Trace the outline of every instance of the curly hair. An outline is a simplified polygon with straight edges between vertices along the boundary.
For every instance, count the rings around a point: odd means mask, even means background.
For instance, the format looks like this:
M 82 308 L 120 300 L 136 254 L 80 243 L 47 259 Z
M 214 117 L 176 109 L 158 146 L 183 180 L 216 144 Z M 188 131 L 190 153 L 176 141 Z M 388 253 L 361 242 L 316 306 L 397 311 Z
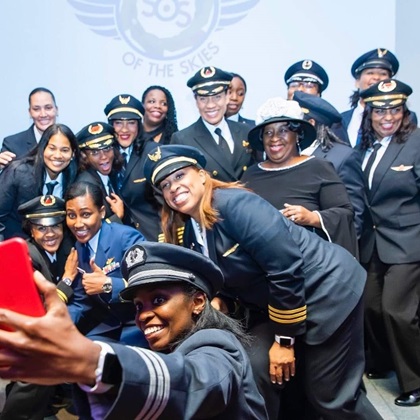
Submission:
M 372 126 L 372 115 L 373 109 L 371 106 L 367 105 L 364 110 L 362 119 L 362 123 L 361 127 L 362 129 L 361 150 L 366 150 L 373 146 L 374 143 L 377 138 Z M 416 125 L 412 122 L 409 109 L 407 107 L 405 103 L 403 106 L 403 117 L 401 125 L 398 129 L 393 135 L 393 139 L 397 143 L 404 143 L 415 129 L 416 129 Z
M 141 101 L 144 104 L 148 93 L 153 90 L 160 90 L 165 94 L 167 103 L 168 109 L 166 117 L 163 122 L 162 140 L 161 143 L 164 144 L 169 144 L 170 140 L 173 133 L 178 131 L 177 118 L 175 103 L 172 95 L 168 89 L 164 87 L 157 85 L 150 86 L 143 92 Z

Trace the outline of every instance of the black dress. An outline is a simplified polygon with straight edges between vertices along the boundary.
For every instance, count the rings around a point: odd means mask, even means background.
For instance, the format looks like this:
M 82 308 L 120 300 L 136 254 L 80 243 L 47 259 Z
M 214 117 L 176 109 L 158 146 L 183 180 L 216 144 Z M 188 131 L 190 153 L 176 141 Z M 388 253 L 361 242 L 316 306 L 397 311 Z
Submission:
M 285 203 L 293 205 L 300 205 L 311 211 L 315 211 L 320 215 L 321 228 L 307 227 L 323 238 L 344 247 L 355 256 L 357 256 L 357 244 L 356 235 L 353 223 L 353 209 L 344 185 L 338 176 L 331 163 L 315 157 L 311 157 L 290 167 L 271 169 L 264 168 L 259 164 L 254 165 L 247 170 L 241 180 L 249 188 L 269 202 L 279 210 L 283 209 Z

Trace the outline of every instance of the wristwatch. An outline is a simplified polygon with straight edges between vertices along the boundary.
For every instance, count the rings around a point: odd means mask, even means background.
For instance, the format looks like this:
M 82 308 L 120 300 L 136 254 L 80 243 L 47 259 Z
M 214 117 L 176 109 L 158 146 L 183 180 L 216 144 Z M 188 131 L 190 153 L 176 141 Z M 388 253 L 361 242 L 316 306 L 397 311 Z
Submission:
M 68 286 L 71 287 L 72 285 L 72 280 L 70 278 L 66 277 L 62 279 L 62 282 Z
M 112 283 L 111 279 L 107 279 L 103 285 L 102 284 L 102 289 L 104 293 L 111 293 L 112 291 Z
M 295 338 L 293 337 L 277 335 L 275 335 L 275 340 L 280 346 L 284 347 L 289 348 L 293 346 L 295 342 Z

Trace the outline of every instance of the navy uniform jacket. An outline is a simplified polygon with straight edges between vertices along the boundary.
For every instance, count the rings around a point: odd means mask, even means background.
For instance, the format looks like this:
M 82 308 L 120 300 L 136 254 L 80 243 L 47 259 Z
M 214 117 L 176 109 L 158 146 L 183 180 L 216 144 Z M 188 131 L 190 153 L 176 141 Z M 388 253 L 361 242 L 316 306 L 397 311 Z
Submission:
M 368 208 L 365 213 L 364 232 L 361 238 L 361 261 L 366 264 L 371 258 L 375 243 L 380 260 L 387 264 L 399 264 L 420 262 L 420 248 L 419 244 L 420 232 L 420 129 L 416 129 L 405 143 L 398 144 L 392 139 L 375 170 L 372 181 L 372 187 L 368 195 Z
M 30 128 L 24 131 L 4 138 L 1 150 L 0 152 L 9 151 L 15 154 L 17 159 L 21 158 L 23 156 L 33 148 L 37 143 L 35 136 L 34 129 L 34 123 Z
M 248 119 L 244 117 L 243 117 L 239 114 L 238 118 L 238 122 L 241 123 L 246 124 L 253 128 L 256 125 L 255 120 Z
M 252 154 L 247 138 L 250 127 L 245 124 L 227 120 L 228 125 L 234 142 L 234 151 L 231 159 L 225 155 L 208 130 L 200 117 L 195 123 L 184 129 L 173 134 L 171 140 L 171 144 L 179 144 L 192 146 L 197 148 L 205 155 L 206 161 L 206 170 L 210 173 L 212 177 L 219 180 L 229 182 L 239 180 L 246 169 L 253 163 Z
M 87 295 L 83 288 L 81 275 L 77 276 L 73 283 L 74 297 L 68 306 L 69 312 L 73 321 L 83 334 L 98 335 L 121 327 L 124 323 L 133 321 L 135 316 L 135 309 L 132 302 L 122 302 L 119 297 L 119 293 L 126 285 L 121 273 L 120 266 L 125 251 L 134 244 L 145 240 L 143 235 L 131 227 L 103 220 L 98 243 L 98 247 L 95 258 L 95 264 L 101 268 L 112 281 L 112 292 L 93 295 Z M 79 266 L 87 272 L 92 272 L 90 265 L 84 264 L 80 257 L 82 253 L 82 245 L 77 241 L 75 245 L 79 258 Z
M 131 226 L 139 230 L 145 237 L 148 241 L 157 241 L 158 237 L 161 232 L 160 221 L 160 214 L 161 206 L 155 196 L 154 191 L 149 183 L 147 183 L 144 174 L 144 163 L 147 158 L 148 153 L 156 147 L 156 143 L 152 141 L 148 141 L 143 143 L 142 149 L 138 155 L 134 150 L 132 153 L 126 169 L 126 174 L 120 191 L 117 190 L 117 173 L 111 173 L 111 179 L 114 189 L 122 199 L 125 205 L 124 224 Z
M 231 333 L 215 329 L 199 330 L 186 340 L 171 354 L 163 354 L 143 349 L 115 344 L 111 344 L 118 358 L 122 368 L 122 382 L 115 400 L 109 401 L 106 394 L 89 394 L 90 400 L 101 404 L 104 409 L 105 418 L 110 420 L 131 419 L 191 419 L 208 418 L 224 420 L 229 419 L 250 419 L 262 420 L 267 419 L 264 402 L 256 387 L 247 354 L 239 342 Z
M 15 236 L 27 237 L 22 230 L 22 219 L 17 210 L 18 206 L 38 196 L 42 195 L 42 190 L 38 190 L 35 186 L 34 169 L 33 165 L 27 163 L 23 163 L 19 161 L 14 161 L 0 174 L 0 223 L 4 225 L 5 229 L 3 233 L 5 239 Z
M 334 146 L 327 151 L 323 151 L 319 145 L 315 150 L 313 155 L 319 158 L 323 158 L 331 162 L 345 186 L 354 210 L 354 220 L 357 236 L 360 239 L 363 226 L 363 215 L 366 204 L 366 199 L 364 189 L 364 178 L 360 163 L 362 163 L 360 154 L 349 146 L 337 143 L 334 143 Z
M 316 345 L 322 343 L 331 336 L 353 310 L 362 296 L 366 277 L 365 271 L 352 255 L 340 246 L 329 243 L 308 230 L 289 221 L 276 209 L 266 201 L 252 192 L 240 189 L 215 189 L 212 206 L 218 211 L 220 220 L 214 224 L 211 230 L 206 231 L 210 258 L 221 268 L 225 278 L 225 292 L 229 297 L 238 298 L 245 306 L 268 313 L 274 334 L 293 336 L 305 334 L 303 338 L 307 344 Z M 183 246 L 198 250 L 190 219 L 186 225 Z

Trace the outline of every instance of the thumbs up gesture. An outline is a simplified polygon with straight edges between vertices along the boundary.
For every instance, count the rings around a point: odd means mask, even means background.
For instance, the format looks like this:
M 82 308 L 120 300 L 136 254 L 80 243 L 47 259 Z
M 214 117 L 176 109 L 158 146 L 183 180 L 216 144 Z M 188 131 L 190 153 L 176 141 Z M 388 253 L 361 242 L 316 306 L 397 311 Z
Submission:
M 86 294 L 90 295 L 99 294 L 103 292 L 102 286 L 107 280 L 108 282 L 108 277 L 104 274 L 102 270 L 99 266 L 95 264 L 93 257 L 90 261 L 90 264 L 92 271 L 91 273 L 84 273 L 82 279 L 82 284 L 85 290 Z

